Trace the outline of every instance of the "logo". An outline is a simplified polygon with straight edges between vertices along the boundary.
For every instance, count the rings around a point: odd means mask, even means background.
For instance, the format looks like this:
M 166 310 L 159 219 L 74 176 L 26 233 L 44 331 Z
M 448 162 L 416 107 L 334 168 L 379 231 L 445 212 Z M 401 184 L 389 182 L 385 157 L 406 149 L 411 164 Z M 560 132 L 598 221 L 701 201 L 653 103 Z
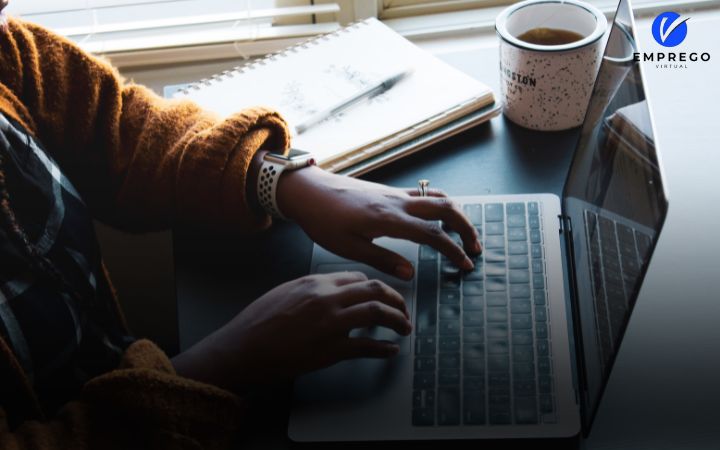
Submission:
M 675 47 L 684 41 L 687 35 L 687 22 L 688 18 L 681 19 L 680 14 L 670 11 L 662 13 L 656 17 L 652 25 L 652 34 L 657 43 L 665 47 Z

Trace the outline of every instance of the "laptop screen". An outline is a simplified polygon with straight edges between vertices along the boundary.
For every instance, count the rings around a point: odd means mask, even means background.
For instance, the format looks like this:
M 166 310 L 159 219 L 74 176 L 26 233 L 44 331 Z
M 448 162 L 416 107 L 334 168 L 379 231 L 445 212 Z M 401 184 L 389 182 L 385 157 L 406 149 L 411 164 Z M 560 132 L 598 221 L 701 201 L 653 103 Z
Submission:
M 655 146 L 655 140 L 639 64 L 632 58 L 636 49 L 631 8 L 627 0 L 621 0 L 608 39 L 604 55 L 566 183 L 563 198 L 563 212 L 569 217 L 573 237 L 570 251 L 575 279 L 573 296 L 577 342 L 581 363 L 582 406 L 586 431 L 592 421 L 625 329 L 667 210 L 667 203 Z

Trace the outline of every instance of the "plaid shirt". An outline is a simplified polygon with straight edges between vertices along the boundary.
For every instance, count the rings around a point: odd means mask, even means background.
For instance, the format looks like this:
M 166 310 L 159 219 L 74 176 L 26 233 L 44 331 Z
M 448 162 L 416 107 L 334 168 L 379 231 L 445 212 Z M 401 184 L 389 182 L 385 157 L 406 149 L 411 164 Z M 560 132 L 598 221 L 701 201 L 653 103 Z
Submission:
M 5 227 L 0 227 L 0 333 L 13 349 L 15 355 L 33 384 L 43 406 L 48 411 L 53 411 L 76 395 L 86 380 L 117 367 L 123 351 L 132 341 L 125 333 L 114 309 L 111 291 L 102 273 L 101 258 L 90 214 L 80 195 L 43 148 L 18 125 L 0 114 L 0 149 L 10 203 L 20 225 L 35 247 L 50 260 L 73 290 L 83 299 L 82 304 L 50 280 L 47 276 L 32 270 L 23 251 L 8 235 Z

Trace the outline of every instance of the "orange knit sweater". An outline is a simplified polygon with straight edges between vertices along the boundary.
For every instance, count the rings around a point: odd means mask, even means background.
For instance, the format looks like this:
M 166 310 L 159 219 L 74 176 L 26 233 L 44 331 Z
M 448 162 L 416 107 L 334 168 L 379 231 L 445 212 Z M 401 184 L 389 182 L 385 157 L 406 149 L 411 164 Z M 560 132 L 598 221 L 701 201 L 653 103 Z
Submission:
M 269 225 L 269 217 L 256 215 L 248 207 L 245 196 L 246 173 L 252 157 L 260 147 L 277 150 L 287 150 L 289 137 L 285 122 L 274 112 L 263 108 L 247 109 L 223 121 L 188 102 L 163 100 L 141 86 L 126 84 L 110 65 L 79 50 L 74 44 L 35 25 L 11 19 L 8 27 L 0 32 L 0 111 L 19 122 L 44 145 L 82 195 L 95 218 L 123 230 L 138 231 L 161 229 L 183 222 L 215 229 L 253 230 Z M 129 347 L 119 368 L 87 382 L 79 399 L 68 404 L 54 417 L 44 417 L 29 381 L 6 342 L 0 339 L 0 380 L 18 394 L 13 399 L 0 399 L 0 449 L 171 448 L 224 448 L 232 442 L 241 422 L 242 402 L 235 394 L 178 376 L 162 351 L 148 341 L 138 341 Z

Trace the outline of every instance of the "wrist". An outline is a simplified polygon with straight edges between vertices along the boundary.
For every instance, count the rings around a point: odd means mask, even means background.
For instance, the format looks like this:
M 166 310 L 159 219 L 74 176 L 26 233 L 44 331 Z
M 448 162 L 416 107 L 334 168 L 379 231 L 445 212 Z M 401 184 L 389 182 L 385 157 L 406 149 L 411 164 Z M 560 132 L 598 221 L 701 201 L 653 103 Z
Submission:
M 284 172 L 281 176 L 278 182 L 277 193 L 277 203 L 284 216 L 293 221 L 297 221 L 299 213 L 303 205 L 298 200 L 300 196 L 298 194 L 305 191 L 316 182 L 326 172 L 322 169 L 313 165 L 297 170 Z

